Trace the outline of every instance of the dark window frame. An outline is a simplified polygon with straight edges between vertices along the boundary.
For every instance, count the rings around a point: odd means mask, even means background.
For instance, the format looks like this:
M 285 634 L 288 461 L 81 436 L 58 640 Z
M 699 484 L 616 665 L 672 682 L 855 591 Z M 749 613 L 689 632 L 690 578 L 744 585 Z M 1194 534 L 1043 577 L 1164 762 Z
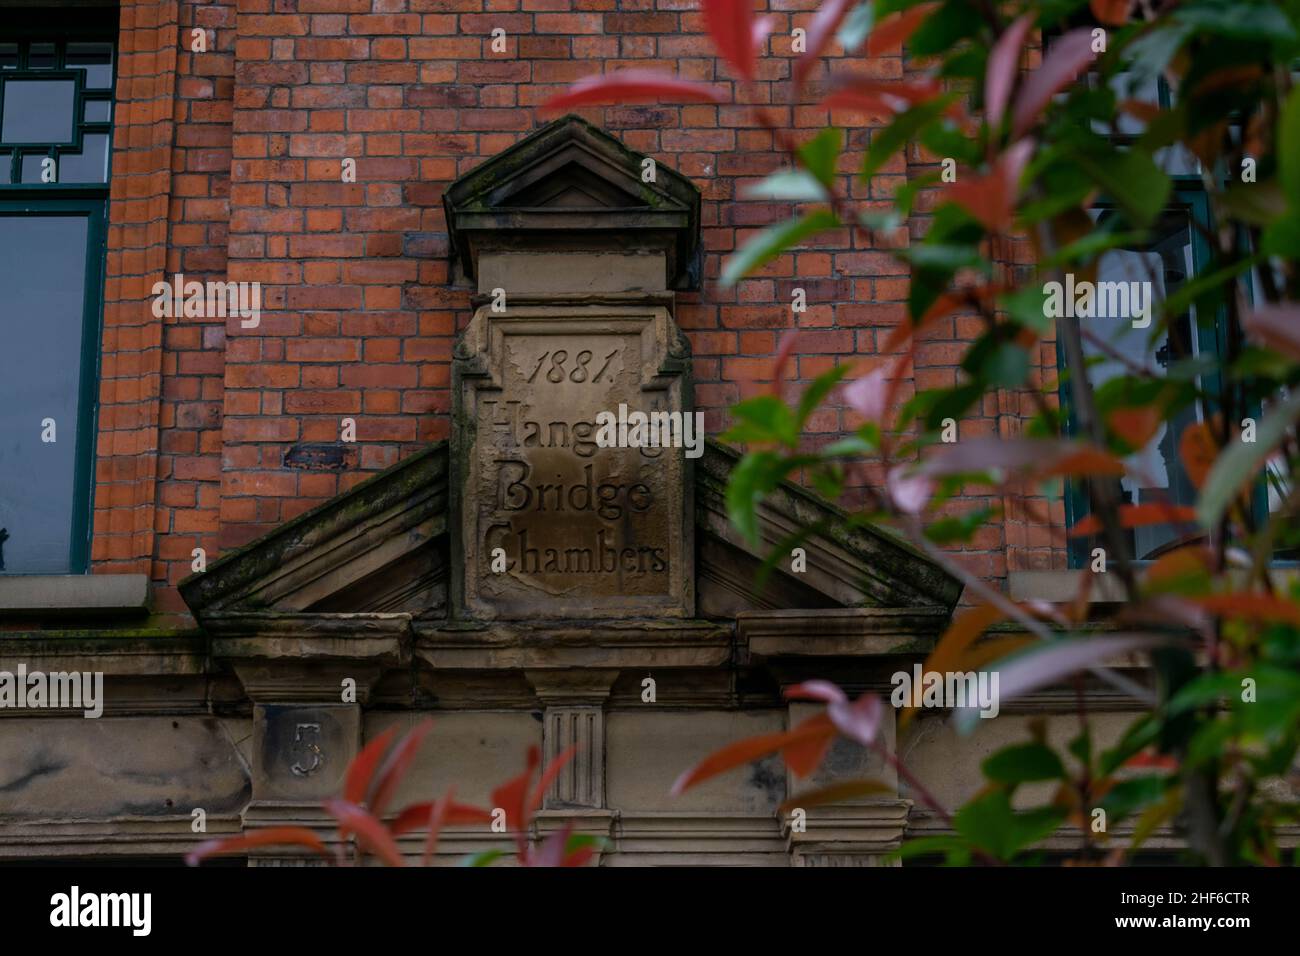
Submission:
M 68 574 L 89 573 L 95 486 L 94 464 L 99 422 L 99 388 L 101 367 L 103 320 L 112 148 L 111 121 L 117 117 L 115 105 L 109 123 L 99 124 L 109 136 L 109 161 L 108 182 L 87 184 L 41 183 L 0 183 L 0 217 L 43 216 L 85 216 L 88 222 L 78 384 L 77 429 L 74 457 L 74 498 L 72 502 Z M 107 42 L 113 45 L 113 78 L 104 98 L 114 103 L 119 55 L 118 38 L 118 9 L 114 8 L 81 8 L 52 30 L 49 10 L 9 11 L 0 27 L 0 43 L 21 40 L 55 43 L 60 64 L 68 42 Z M 47 78 L 56 73 L 80 71 L 37 70 Z M 5 569 L 1 574 L 17 577 L 27 572 Z M 74 126 L 85 126 L 78 116 Z

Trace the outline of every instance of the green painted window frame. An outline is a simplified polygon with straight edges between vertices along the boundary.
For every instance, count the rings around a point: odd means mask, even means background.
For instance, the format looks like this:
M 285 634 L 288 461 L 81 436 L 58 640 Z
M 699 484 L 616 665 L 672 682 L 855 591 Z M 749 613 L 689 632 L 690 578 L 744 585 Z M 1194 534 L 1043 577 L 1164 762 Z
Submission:
M 86 277 L 82 316 L 81 357 L 78 376 L 77 435 L 75 448 L 74 487 L 77 491 L 73 501 L 68 574 L 86 574 L 89 570 L 94 490 L 94 455 L 98 429 L 98 391 L 101 366 L 102 317 L 107 235 L 107 196 L 74 198 L 65 195 L 21 198 L 0 194 L 0 217 L 47 216 L 85 216 L 88 224 L 84 269 Z M 0 574 L 18 576 L 25 572 L 5 570 Z
M 1186 211 L 1191 221 L 1204 227 L 1191 229 L 1193 267 L 1189 280 L 1201 275 L 1212 258 L 1212 252 L 1204 233 L 1213 231 L 1213 222 L 1208 199 L 1200 180 L 1193 176 L 1174 176 L 1174 190 L 1166 209 Z M 1226 351 L 1227 312 L 1225 307 L 1219 307 L 1212 323 L 1197 321 L 1195 333 L 1200 352 L 1221 355 Z M 1078 479 L 1068 479 L 1065 486 L 1064 495 L 1067 528 L 1072 527 L 1090 512 L 1085 483 Z M 1058 394 L 1065 433 L 1070 436 L 1077 435 L 1076 424 L 1062 350 L 1057 348 L 1057 361 L 1059 388 Z M 1072 569 L 1087 568 L 1093 545 L 1088 538 L 1070 539 L 1067 545 L 1068 566 Z M 1262 478 L 1253 494 L 1253 508 L 1258 519 L 1267 515 L 1267 492 Z M 1215 374 L 1203 378 L 1202 387 L 1210 395 L 1218 394 L 1219 376 Z M 1092 208 L 1114 208 L 1112 203 L 1100 200 Z M 1250 411 L 1257 417 L 1260 409 L 1256 408 Z M 1251 294 L 1247 275 L 1247 295 Z
M 106 182 L 84 184 L 0 183 L 0 216 L 85 216 L 88 223 L 85 260 L 85 292 L 83 298 L 81 352 L 78 380 L 77 427 L 74 473 L 75 496 L 72 505 L 68 574 L 89 573 L 95 484 L 94 460 L 99 420 L 99 391 L 110 186 L 112 175 L 112 123 L 117 109 L 113 108 L 109 123 L 93 124 L 109 135 L 109 168 Z M 117 39 L 119 10 L 115 8 L 76 8 L 75 15 L 53 19 L 49 10 L 8 10 L 0 27 L 0 42 L 26 41 L 56 43 L 57 63 L 63 63 L 68 42 L 107 42 L 113 45 L 113 79 L 108 89 L 92 96 L 114 102 L 119 54 Z M 86 124 L 77 119 L 74 131 L 80 145 L 80 128 Z M 44 70 L 39 73 L 46 78 L 67 71 Z M 1 575 L 19 577 L 22 571 L 0 571 Z

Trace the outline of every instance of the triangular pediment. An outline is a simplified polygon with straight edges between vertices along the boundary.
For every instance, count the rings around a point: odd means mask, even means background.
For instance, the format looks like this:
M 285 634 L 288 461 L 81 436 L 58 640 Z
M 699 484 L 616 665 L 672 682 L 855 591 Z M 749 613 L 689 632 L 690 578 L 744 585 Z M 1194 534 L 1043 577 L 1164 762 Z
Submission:
M 611 135 L 576 116 L 568 116 L 548 124 L 459 178 L 446 189 L 444 200 L 454 253 L 467 277 L 474 277 L 477 249 L 488 244 L 517 242 L 522 235 L 556 234 L 566 244 L 581 244 L 584 238 L 597 247 L 615 236 L 621 241 L 657 242 L 670 248 L 672 268 L 680 287 L 694 260 L 699 232 L 700 192 L 689 179 L 649 157 L 630 150 Z
M 198 619 L 248 612 L 335 614 L 402 612 L 429 619 L 446 618 L 450 547 L 448 533 L 448 444 L 441 441 L 218 560 L 180 584 L 181 594 Z M 697 617 L 723 620 L 744 612 L 872 607 L 952 609 L 960 595 L 960 584 L 927 558 L 884 532 L 850 526 L 846 516 L 829 503 L 788 482 L 759 507 L 759 546 L 752 546 L 728 521 L 725 502 L 726 478 L 740 456 L 734 451 L 711 441 L 695 468 Z M 807 568 L 798 573 L 779 566 L 760 590 L 753 582 L 767 552 L 790 539 L 798 527 L 824 527 L 800 543 L 807 555 Z

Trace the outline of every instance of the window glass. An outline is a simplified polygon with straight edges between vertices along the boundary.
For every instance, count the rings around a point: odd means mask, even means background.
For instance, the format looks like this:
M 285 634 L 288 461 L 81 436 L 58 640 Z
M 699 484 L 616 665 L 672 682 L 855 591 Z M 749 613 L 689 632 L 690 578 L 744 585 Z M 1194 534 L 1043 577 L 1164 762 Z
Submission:
M 89 222 L 86 216 L 0 215 L 0 310 L 0 454 L 0 552 L 6 573 L 65 573 L 69 572 L 76 488 L 76 458 L 82 360 L 82 336 Z
M 65 65 L 70 69 L 85 69 L 85 87 L 91 89 L 108 89 L 112 83 L 112 45 L 108 43 L 84 43 L 70 42 L 67 46 Z
M 1097 315 L 1081 319 L 1085 354 L 1092 364 L 1092 377 L 1096 389 L 1114 377 L 1130 374 L 1135 365 L 1162 375 L 1177 361 L 1196 357 L 1201 351 L 1194 311 L 1173 319 L 1153 342 L 1152 333 L 1158 326 L 1159 304 L 1187 281 L 1194 271 L 1193 223 L 1189 211 L 1176 208 L 1160 218 L 1152 244 L 1139 248 L 1110 250 L 1099 259 L 1096 286 Z M 1196 491 L 1182 467 L 1178 447 L 1184 429 L 1199 419 L 1196 406 L 1182 408 L 1173 419 L 1162 424 L 1147 446 L 1128 458 L 1129 475 L 1121 479 L 1122 503 L 1134 504 L 1159 503 L 1195 504 Z M 1138 559 L 1152 559 L 1174 544 L 1184 543 L 1184 529 L 1173 525 L 1155 525 L 1127 531 L 1132 552 Z M 1094 217 L 1104 222 L 1109 212 L 1094 211 Z
M 107 182 L 108 152 L 108 136 L 104 134 L 85 134 L 83 138 L 83 149 L 80 154 L 61 152 L 57 170 L 58 182 L 73 183 Z
M 9 144 L 28 143 L 52 143 L 71 142 L 73 138 L 75 95 L 75 82 L 68 80 L 27 80 L 11 79 L 4 82 L 3 120 L 0 124 L 0 142 Z

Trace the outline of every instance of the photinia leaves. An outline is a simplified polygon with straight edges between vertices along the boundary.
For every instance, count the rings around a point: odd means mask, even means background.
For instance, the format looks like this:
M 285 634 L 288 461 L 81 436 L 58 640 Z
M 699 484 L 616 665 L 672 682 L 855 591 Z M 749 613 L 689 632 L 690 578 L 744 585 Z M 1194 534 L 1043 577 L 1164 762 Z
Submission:
M 367 803 L 374 814 L 381 815 L 411 764 L 420 744 L 432 728 L 433 724 L 432 720 L 426 719 L 410 731 L 393 750 L 378 772 L 373 792 Z
M 1090 0 L 1090 9 L 1096 20 L 1108 26 L 1124 26 L 1128 21 L 1133 0 Z
M 1208 423 L 1196 422 L 1185 427 L 1179 441 L 1179 456 L 1186 472 L 1193 485 L 1198 489 L 1202 487 L 1217 458 L 1218 452 L 1217 442 Z
M 885 114 L 900 113 L 910 108 L 929 101 L 942 93 L 942 88 L 934 80 L 900 81 L 878 80 L 862 76 L 836 76 L 828 96 L 823 99 L 820 105 L 825 108 L 862 110 L 872 114 Z
M 934 2 L 920 4 L 907 10 L 889 16 L 880 21 L 872 30 L 868 38 L 866 51 L 869 56 L 879 56 L 887 53 L 907 41 L 928 16 L 940 7 L 941 3 Z
M 994 131 L 1000 128 L 1017 75 L 1021 52 L 1028 34 L 1034 23 L 1034 14 L 1026 14 L 1018 19 L 999 37 L 990 54 L 985 75 L 985 110 L 989 125 Z
M 1133 450 L 1143 449 L 1163 424 L 1163 418 L 1160 407 L 1147 405 L 1138 407 L 1123 407 L 1112 410 L 1106 417 L 1109 428 Z
M 365 809 L 351 802 L 335 798 L 325 801 L 324 808 L 338 821 L 340 834 L 345 836 L 349 833 L 354 833 L 359 844 L 387 864 L 396 867 L 404 866 L 404 861 L 390 831 L 377 819 Z
M 359 803 L 364 800 L 370 788 L 370 784 L 376 770 L 398 729 L 395 725 L 368 743 L 349 765 L 345 783 L 343 799 L 351 803 Z
M 856 0 L 823 0 L 807 28 L 807 40 L 806 49 L 796 62 L 793 69 L 796 86 L 801 87 L 806 80 L 808 74 L 829 45 L 845 15 Z
M 409 805 L 400 812 L 388 829 L 396 836 L 428 827 L 437 806 L 437 801 L 430 802 L 426 801 Z M 448 825 L 490 823 L 492 818 L 490 812 L 478 807 L 453 802 L 449 802 L 443 811 L 443 824 Z
M 1293 601 L 1273 595 L 1258 593 L 1241 592 L 1228 594 L 1191 597 L 1187 599 L 1213 614 L 1233 619 L 1241 619 L 1263 623 L 1283 623 L 1300 627 L 1300 607 Z
M 1205 478 L 1197 508 L 1201 523 L 1207 528 L 1213 528 L 1229 505 L 1245 485 L 1256 476 L 1269 456 L 1300 417 L 1300 391 L 1270 408 L 1259 425 L 1253 442 L 1234 441 L 1214 463 Z
M 896 794 L 896 788 L 881 781 L 872 779 L 861 779 L 837 783 L 798 794 L 789 798 L 778 807 L 779 811 L 786 813 L 793 809 L 827 805 L 878 794 Z
M 843 391 L 843 398 L 847 405 L 868 421 L 880 423 L 886 414 L 890 366 L 880 365 L 846 386 Z
M 731 287 L 741 278 L 775 258 L 783 252 L 818 232 L 836 228 L 839 224 L 838 219 L 830 210 L 820 209 L 769 227 L 746 241 L 745 245 L 728 259 L 720 277 L 720 284 L 725 288 Z
M 1193 508 L 1161 502 L 1147 502 L 1139 504 L 1127 504 L 1118 506 L 1121 527 L 1128 529 L 1166 523 L 1191 523 L 1196 521 L 1196 512 Z M 1089 514 L 1072 527 L 1069 533 L 1071 537 L 1082 537 L 1100 533 L 1104 527 L 1097 514 Z
M 866 693 L 852 703 L 844 701 L 834 701 L 828 704 L 827 715 L 836 728 L 841 734 L 865 747 L 873 745 L 880 728 L 884 707 L 879 697 L 871 693 Z
M 702 0 L 702 9 L 706 29 L 719 55 L 745 80 L 754 80 L 756 63 L 757 39 L 753 0 Z
M 988 173 L 982 176 L 967 175 L 949 186 L 943 193 L 944 198 L 962 207 L 990 233 L 1004 232 L 1012 226 L 1015 214 L 1020 180 L 1035 145 L 1031 139 L 1023 139 L 1011 146 L 996 159 Z
M 185 862 L 191 866 L 197 865 L 203 860 L 213 856 L 238 853 L 258 847 L 275 845 L 304 846 L 330 859 L 335 857 L 314 831 L 303 827 L 270 827 L 243 835 L 213 839 L 202 843 L 185 856 Z
M 1245 330 L 1250 337 L 1268 349 L 1278 352 L 1296 361 L 1300 361 L 1300 303 L 1287 302 L 1258 308 L 1244 317 L 1242 323 Z
M 836 685 L 828 681 L 813 679 L 785 688 L 784 695 L 787 700 L 819 700 L 827 702 L 846 701 L 848 696 Z
M 565 93 L 548 100 L 542 109 L 546 111 L 555 111 L 580 106 L 669 101 L 724 103 L 727 98 L 718 90 L 659 71 L 643 69 L 626 69 L 607 74 L 587 77 L 577 82 Z
M 1048 49 L 1040 67 L 1028 76 L 1022 85 L 1013 108 L 1012 139 L 1019 139 L 1032 127 L 1054 95 L 1076 79 L 1082 70 L 1095 59 L 1091 29 L 1080 28 L 1066 33 Z
M 765 734 L 734 742 L 709 755 L 677 779 L 670 792 L 675 796 L 708 779 L 776 752 L 817 742 L 828 744 L 835 734 L 835 728 L 824 714 L 818 714 L 789 731 Z

